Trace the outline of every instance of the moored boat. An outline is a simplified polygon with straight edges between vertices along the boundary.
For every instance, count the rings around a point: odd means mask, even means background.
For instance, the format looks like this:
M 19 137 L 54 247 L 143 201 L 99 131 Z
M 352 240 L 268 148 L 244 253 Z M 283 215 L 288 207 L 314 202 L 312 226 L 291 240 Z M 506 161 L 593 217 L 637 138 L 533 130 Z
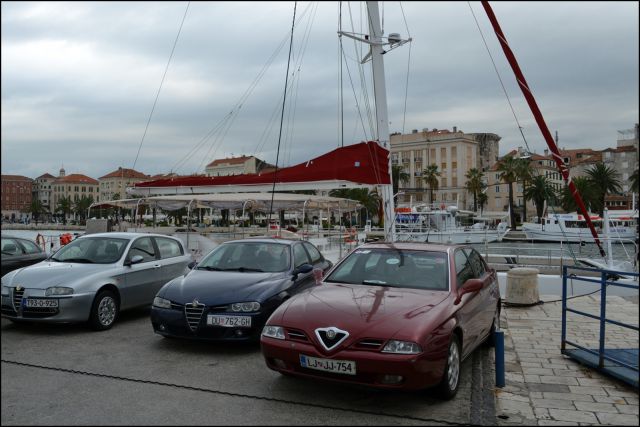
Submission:
M 568 214 L 555 214 L 542 218 L 541 223 L 524 223 L 521 228 L 528 240 L 555 242 L 594 243 L 595 241 L 583 215 L 573 213 Z M 591 220 L 595 225 L 601 240 L 610 241 L 613 243 L 628 242 L 634 242 L 638 235 L 637 224 L 638 214 L 636 211 L 635 216 L 621 216 L 611 219 L 608 234 L 603 228 L 603 219 L 598 216 L 590 216 Z

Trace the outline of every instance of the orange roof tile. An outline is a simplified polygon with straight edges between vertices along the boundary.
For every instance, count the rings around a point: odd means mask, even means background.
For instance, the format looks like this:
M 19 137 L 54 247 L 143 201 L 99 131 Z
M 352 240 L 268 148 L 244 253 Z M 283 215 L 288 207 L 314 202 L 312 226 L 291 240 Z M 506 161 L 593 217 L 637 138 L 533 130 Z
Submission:
M 59 177 L 53 182 L 58 183 L 83 183 L 87 184 L 98 185 L 99 183 L 98 181 L 85 175 L 79 174 L 72 174 L 63 177 Z
M 110 173 L 99 178 L 99 179 L 114 178 L 135 178 L 148 179 L 149 176 L 137 171 L 132 169 L 122 168 L 117 168 L 119 169 Z

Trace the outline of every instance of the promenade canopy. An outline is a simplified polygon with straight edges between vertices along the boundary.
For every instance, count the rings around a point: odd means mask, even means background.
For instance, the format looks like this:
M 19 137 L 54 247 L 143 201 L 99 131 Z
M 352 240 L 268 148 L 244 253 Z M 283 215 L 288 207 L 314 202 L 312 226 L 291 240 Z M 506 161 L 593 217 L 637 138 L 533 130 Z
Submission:
M 339 209 L 344 212 L 357 210 L 362 206 L 356 201 L 343 198 L 287 193 L 221 193 L 217 194 L 203 194 L 156 196 L 144 197 L 136 199 L 108 200 L 92 204 L 89 208 L 104 207 L 119 207 L 129 209 L 134 209 L 141 205 L 160 208 L 166 210 L 176 210 L 186 207 L 191 209 L 200 208 L 229 209 L 242 209 L 258 211 L 268 211 L 271 205 L 273 195 L 273 210 L 296 210 Z

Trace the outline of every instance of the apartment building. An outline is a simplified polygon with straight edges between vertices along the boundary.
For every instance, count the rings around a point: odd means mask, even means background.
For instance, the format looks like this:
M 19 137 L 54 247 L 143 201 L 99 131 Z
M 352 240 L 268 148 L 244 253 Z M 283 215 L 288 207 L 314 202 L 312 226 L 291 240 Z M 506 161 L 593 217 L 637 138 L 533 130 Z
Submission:
M 46 173 L 36 178 L 33 183 L 33 198 L 39 200 L 46 211 L 52 212 L 51 200 L 52 198 L 52 185 L 56 178 L 52 174 Z
M 255 174 L 261 172 L 265 168 L 270 166 L 265 162 L 253 156 L 242 156 L 240 157 L 236 157 L 221 159 L 217 159 L 208 164 L 205 169 L 206 176 L 223 176 L 247 174 Z
M 132 187 L 137 183 L 149 180 L 151 177 L 135 170 L 119 167 L 119 168 L 99 178 L 98 177 L 99 187 L 99 199 L 103 201 L 118 199 L 123 199 L 130 198 L 126 192 L 126 187 Z
M 471 209 L 473 204 L 473 196 L 465 190 L 466 179 L 465 175 L 471 168 L 486 169 L 497 160 L 499 136 L 494 134 L 484 133 L 467 134 L 453 126 L 453 130 L 424 129 L 420 132 L 416 129 L 409 134 L 393 133 L 390 138 L 392 164 L 401 166 L 410 177 L 408 183 L 399 182 L 398 204 L 421 203 L 429 203 L 429 189 L 424 181 L 423 172 L 430 164 L 436 164 L 441 175 L 438 179 L 438 190 L 434 192 L 434 203 L 447 202 L 457 203 L 461 209 Z
M 1 175 L 1 198 L 0 207 L 2 215 L 5 219 L 17 221 L 25 217 L 30 217 L 30 213 L 32 198 L 32 193 L 33 179 L 19 175 Z
M 51 203 L 54 213 L 57 208 L 61 199 L 68 197 L 73 203 L 79 200 L 84 196 L 92 198 L 94 202 L 100 201 L 99 188 L 99 182 L 96 180 L 85 175 L 77 174 L 66 175 L 65 169 L 61 168 L 58 177 L 52 182 L 52 196 Z

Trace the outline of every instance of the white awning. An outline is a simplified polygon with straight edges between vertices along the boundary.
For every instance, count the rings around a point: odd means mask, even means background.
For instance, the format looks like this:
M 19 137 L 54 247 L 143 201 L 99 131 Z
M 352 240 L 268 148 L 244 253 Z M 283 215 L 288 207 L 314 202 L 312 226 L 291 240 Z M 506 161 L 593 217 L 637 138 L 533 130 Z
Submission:
M 258 211 L 268 211 L 272 205 L 274 210 L 331 209 L 343 211 L 355 211 L 361 207 L 359 202 L 349 199 L 301 194 L 281 193 L 232 193 L 219 194 L 203 194 L 160 196 L 155 196 L 136 199 L 128 199 L 104 201 L 92 204 L 90 208 L 106 205 L 132 209 L 139 205 L 145 205 L 151 207 L 156 207 L 166 210 L 177 210 L 190 205 L 191 209 L 198 208 L 231 209 L 242 209 Z

